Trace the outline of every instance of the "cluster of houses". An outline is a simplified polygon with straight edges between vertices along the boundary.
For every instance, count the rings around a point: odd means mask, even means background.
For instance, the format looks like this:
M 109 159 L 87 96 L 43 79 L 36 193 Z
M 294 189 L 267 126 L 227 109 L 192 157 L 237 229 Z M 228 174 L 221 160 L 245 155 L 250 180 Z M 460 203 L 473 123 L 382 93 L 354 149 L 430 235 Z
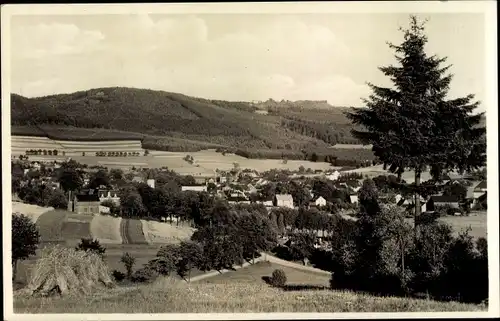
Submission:
M 231 204 L 249 204 L 253 202 L 262 204 L 269 209 L 274 207 L 297 208 L 298 205 L 291 194 L 277 194 L 264 200 L 253 200 L 251 196 L 257 194 L 259 189 L 271 182 L 262 177 L 258 172 L 248 170 L 237 175 L 226 173 L 221 173 L 216 178 L 207 178 L 206 184 L 194 186 L 183 186 L 182 191 L 208 192 L 212 192 L 221 198 L 225 199 Z M 314 178 L 321 178 L 333 181 L 337 181 L 341 175 L 339 171 L 328 172 L 318 171 L 314 173 L 290 173 L 289 179 Z M 350 203 L 357 203 L 357 192 L 361 185 L 361 180 L 353 181 L 348 184 L 344 182 L 340 182 L 336 184 L 339 188 L 343 188 L 350 192 Z M 315 195 L 311 192 L 311 198 L 310 207 L 323 207 L 328 205 L 327 200 L 319 195 Z
M 181 191 L 208 192 L 226 200 L 231 204 L 249 204 L 254 202 L 262 204 L 269 209 L 274 207 L 297 208 L 298 205 L 291 194 L 277 194 L 267 199 L 256 199 L 251 196 L 256 195 L 260 189 L 271 182 L 266 179 L 256 171 L 245 170 L 236 172 L 219 172 L 213 177 L 195 177 L 196 186 L 181 186 Z M 107 189 L 103 186 L 95 190 L 88 189 L 76 194 L 70 194 L 68 201 L 68 211 L 83 214 L 93 214 L 106 213 L 110 211 L 109 207 L 103 206 L 102 202 L 109 201 L 117 206 L 121 205 L 117 189 Z M 362 179 L 351 179 L 347 182 L 341 179 L 342 175 L 339 171 L 320 172 L 312 173 L 289 173 L 289 179 L 296 180 L 318 177 L 334 182 L 336 188 L 343 189 L 348 192 L 350 204 L 358 204 L 358 192 L 362 183 Z M 422 212 L 433 211 L 437 208 L 443 206 L 459 209 L 465 201 L 457 196 L 434 195 L 427 199 L 421 199 Z M 466 201 L 472 207 L 486 198 L 486 181 L 468 181 Z M 40 170 L 42 166 L 49 171 L 58 169 L 60 165 L 57 161 L 47 162 L 32 161 L 24 171 L 25 175 L 31 170 Z M 326 207 L 330 202 L 320 195 L 314 195 L 311 191 L 309 207 Z M 410 210 L 414 205 L 414 201 L 412 197 L 405 198 L 400 195 L 395 195 L 391 201 Z M 146 179 L 138 174 L 132 178 L 132 182 L 147 183 L 150 187 L 155 188 L 155 179 Z M 59 183 L 51 176 L 38 178 L 45 184 L 53 188 L 60 188 Z M 84 173 L 84 185 L 88 184 L 92 173 L 99 168 L 87 168 Z M 464 181 L 456 180 L 447 180 L 444 184 L 455 184 Z M 381 199 L 387 198 L 387 195 L 381 195 Z

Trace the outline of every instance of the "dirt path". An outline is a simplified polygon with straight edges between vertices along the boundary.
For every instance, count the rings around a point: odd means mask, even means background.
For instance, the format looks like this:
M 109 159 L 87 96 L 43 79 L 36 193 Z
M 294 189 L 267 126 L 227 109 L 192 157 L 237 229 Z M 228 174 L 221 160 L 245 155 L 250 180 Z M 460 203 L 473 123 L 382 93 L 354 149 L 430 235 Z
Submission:
M 229 272 L 234 271 L 225 269 L 220 271 L 211 271 L 201 275 L 196 276 L 191 278 L 190 283 L 195 282 L 208 278 L 212 277 Z M 241 265 L 242 266 L 239 265 L 232 267 L 236 270 L 238 270 L 261 261 L 263 261 L 263 256 L 254 259 L 254 263 L 250 263 L 246 262 Z

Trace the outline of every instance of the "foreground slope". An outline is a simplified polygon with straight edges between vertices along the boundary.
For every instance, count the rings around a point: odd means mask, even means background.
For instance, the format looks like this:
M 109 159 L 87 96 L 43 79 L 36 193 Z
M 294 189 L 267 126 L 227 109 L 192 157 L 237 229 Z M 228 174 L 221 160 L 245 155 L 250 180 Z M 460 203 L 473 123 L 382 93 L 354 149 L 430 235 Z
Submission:
M 191 284 L 171 279 L 163 279 L 151 285 L 143 285 L 124 288 L 120 287 L 109 290 L 103 290 L 85 297 L 45 298 L 36 298 L 18 294 L 14 294 L 14 312 L 19 313 L 238 313 L 261 312 L 420 312 L 470 311 L 487 311 L 486 307 L 452 302 L 448 303 L 426 300 L 386 297 L 377 297 L 349 292 L 325 290 L 305 291 L 285 291 L 270 287 L 264 284 L 205 284 L 197 283 Z

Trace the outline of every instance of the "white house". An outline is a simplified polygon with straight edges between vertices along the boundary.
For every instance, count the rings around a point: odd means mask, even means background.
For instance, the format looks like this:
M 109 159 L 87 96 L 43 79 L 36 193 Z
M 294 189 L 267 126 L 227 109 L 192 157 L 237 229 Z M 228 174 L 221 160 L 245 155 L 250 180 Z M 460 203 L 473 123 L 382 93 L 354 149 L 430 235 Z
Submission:
M 188 191 L 203 192 L 207 192 L 207 185 L 202 185 L 198 186 L 183 186 L 181 187 L 181 191 Z
M 274 199 L 274 206 L 290 208 L 294 208 L 293 199 L 292 195 L 290 194 L 277 194 Z
M 357 194 L 354 194 L 350 195 L 350 200 L 352 204 L 357 204 L 358 202 L 358 196 Z
M 326 206 L 327 202 L 326 203 L 326 199 L 325 199 L 321 196 L 320 196 L 315 200 L 315 204 L 317 207 Z
M 336 171 L 326 176 L 327 179 L 334 181 L 338 180 L 340 176 L 340 172 Z
M 147 181 L 147 185 L 152 188 L 154 189 L 155 187 L 155 179 L 148 179 Z

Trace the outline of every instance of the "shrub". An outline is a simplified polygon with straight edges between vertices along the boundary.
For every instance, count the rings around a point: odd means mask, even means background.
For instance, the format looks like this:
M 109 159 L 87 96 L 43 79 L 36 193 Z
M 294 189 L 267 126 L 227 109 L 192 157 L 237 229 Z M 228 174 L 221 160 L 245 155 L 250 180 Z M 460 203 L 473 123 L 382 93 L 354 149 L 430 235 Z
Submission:
M 131 277 L 131 281 L 139 283 L 148 282 L 152 282 L 160 275 L 155 271 L 156 270 L 147 265 L 142 268 L 134 272 Z
M 121 262 L 124 263 L 127 272 L 127 276 L 129 279 L 132 275 L 133 269 L 133 267 L 136 261 L 136 259 L 131 255 L 127 252 L 123 254 L 123 255 L 121 258 Z
M 80 251 L 93 252 L 97 254 L 102 257 L 103 256 L 105 252 L 105 247 L 101 246 L 98 240 L 95 240 L 82 238 L 81 241 L 76 248 L 76 250 Z
M 119 282 L 124 280 L 126 276 L 125 273 L 122 272 L 117 270 L 113 270 L 112 275 L 115 280 L 115 281 Z
M 25 215 L 16 213 L 12 215 L 12 256 L 13 278 L 15 280 L 17 269 L 17 262 L 20 260 L 24 260 L 35 254 L 38 246 L 40 235 L 37 226 Z
M 33 268 L 31 277 L 26 290 L 30 294 L 39 293 L 43 295 L 47 295 L 57 293 L 62 295 L 70 293 L 83 293 L 88 294 L 93 287 L 103 284 L 109 287 L 114 286 L 107 266 L 100 255 L 93 252 L 80 251 L 56 245 L 42 250 L 42 254 Z
M 286 285 L 287 279 L 286 275 L 284 271 L 280 269 L 277 269 L 273 271 L 271 279 L 271 284 L 275 287 L 282 287 Z

